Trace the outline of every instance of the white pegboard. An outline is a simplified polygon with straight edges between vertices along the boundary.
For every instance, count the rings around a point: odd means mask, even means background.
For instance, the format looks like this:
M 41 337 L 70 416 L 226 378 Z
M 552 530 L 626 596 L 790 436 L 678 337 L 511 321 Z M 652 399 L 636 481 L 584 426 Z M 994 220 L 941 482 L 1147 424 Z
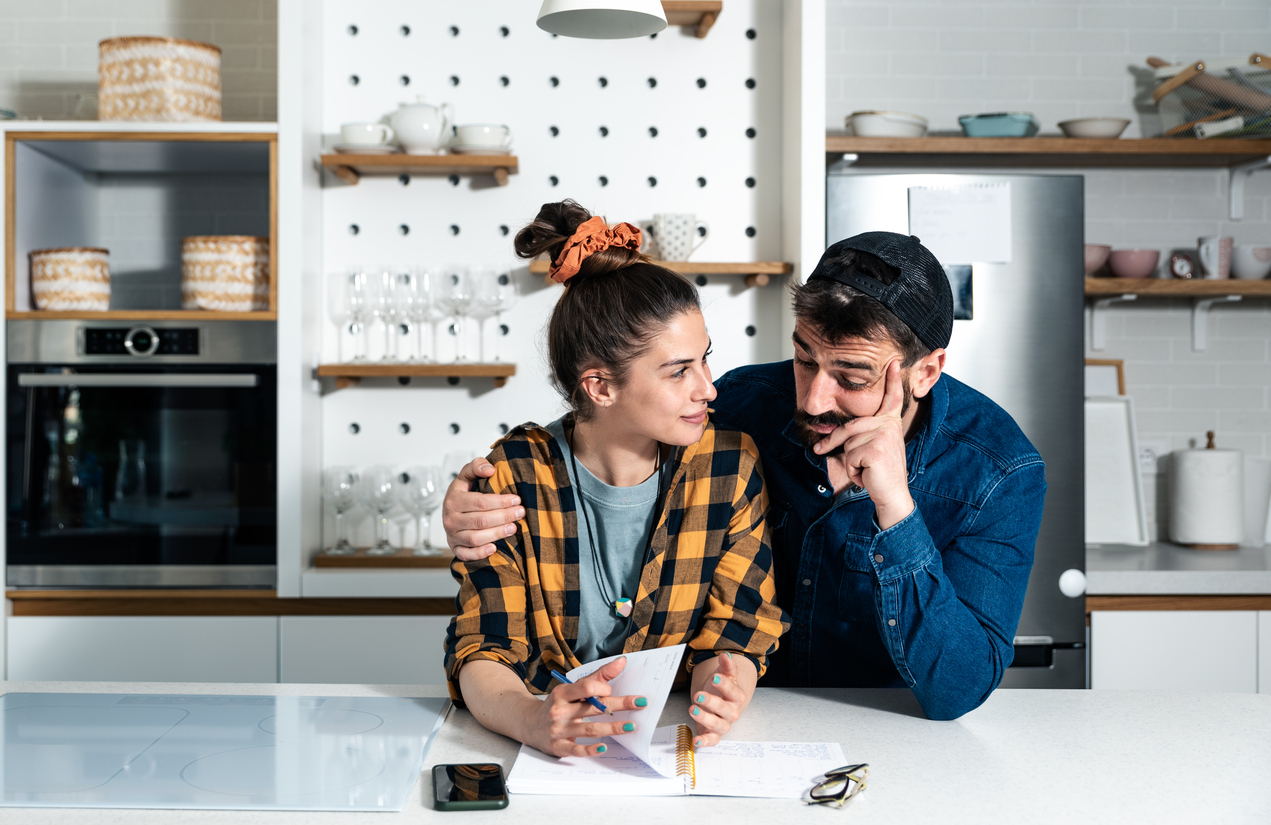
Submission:
M 561 288 L 546 285 L 513 256 L 511 237 L 544 203 L 570 197 L 609 220 L 646 224 L 658 212 L 692 212 L 711 226 L 693 261 L 781 261 L 782 143 L 782 4 L 763 0 L 731 0 L 705 40 L 677 27 L 638 41 L 594 41 L 554 38 L 534 27 L 535 8 L 522 0 L 485 0 L 467 3 L 326 1 L 323 6 L 323 126 L 325 145 L 332 145 L 342 122 L 380 120 L 420 93 L 431 103 L 451 103 L 459 123 L 505 123 L 512 129 L 520 168 L 505 187 L 494 187 L 490 179 L 413 176 L 405 185 L 395 177 L 366 177 L 355 187 L 326 176 L 322 207 L 325 276 L 364 265 L 490 265 L 514 269 L 523 296 L 502 318 L 510 333 L 499 343 L 505 359 L 517 362 L 518 374 L 499 390 L 487 379 L 465 378 L 455 387 L 443 379 L 371 380 L 340 392 L 327 385 L 323 403 L 323 465 L 439 463 L 449 450 L 485 451 L 505 425 L 556 418 L 563 407 L 548 382 L 542 331 Z M 784 293 L 779 278 L 766 288 L 746 289 L 739 276 L 709 278 L 701 292 L 714 349 L 711 365 L 717 375 L 737 365 L 777 359 L 784 350 L 780 329 Z M 337 361 L 338 327 L 327 316 L 318 362 Z M 363 513 L 354 540 L 368 542 L 371 520 Z M 442 334 L 444 356 L 454 340 Z

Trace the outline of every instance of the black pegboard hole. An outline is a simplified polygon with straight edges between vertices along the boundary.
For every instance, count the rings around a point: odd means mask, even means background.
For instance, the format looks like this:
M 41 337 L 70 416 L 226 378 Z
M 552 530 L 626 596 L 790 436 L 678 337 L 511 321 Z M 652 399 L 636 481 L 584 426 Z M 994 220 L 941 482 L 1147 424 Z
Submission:
M 745 35 L 748 39 L 753 40 L 757 38 L 757 33 L 755 29 L 751 28 L 746 30 Z
M 648 77 L 647 82 L 649 88 L 656 88 L 658 82 L 655 77 Z
M 549 182 L 552 187 L 558 186 L 559 182 L 559 178 L 555 175 L 549 176 Z
M 402 173 L 398 177 L 398 182 L 403 186 L 407 186 L 411 183 L 411 178 L 409 174 Z
M 708 282 L 707 276 L 703 275 L 697 275 L 694 280 L 697 286 L 702 287 L 706 286 Z
M 754 337 L 757 333 L 757 328 L 753 325 L 749 325 L 745 327 L 745 334 L 749 337 Z
M 552 137 L 556 137 L 559 136 L 560 131 L 557 126 L 549 126 L 549 132 Z
M 349 225 L 348 230 L 351 235 L 355 235 L 359 234 L 360 230 L 359 225 L 354 223 Z
M 752 226 L 748 226 L 745 230 L 746 237 L 754 238 L 757 234 L 756 228 Z
M 752 89 L 756 88 L 756 81 L 752 78 L 748 78 L 745 82 L 745 84 L 748 89 Z
M 656 177 L 652 176 L 647 177 L 647 182 L 650 187 L 656 187 L 658 182 Z
M 409 324 L 403 323 L 398 326 L 398 331 L 400 335 L 405 336 L 410 333 L 410 328 Z M 405 385 L 402 380 L 409 381 L 409 377 L 405 376 L 400 376 L 398 379 L 399 384 Z
M 559 78 L 555 76 L 551 76 L 549 79 L 549 83 L 553 88 L 558 87 L 560 83 Z
M 510 86 L 510 78 L 505 75 L 499 77 L 500 84 L 504 87 Z
M 650 35 L 649 36 L 650 39 L 655 39 L 659 36 L 658 35 L 657 33 L 654 33 Z
M 460 233 L 460 226 L 456 224 L 452 224 L 449 226 L 449 230 L 453 236 L 458 236 Z
M 402 25 L 399 29 L 400 34 L 405 37 L 410 35 L 411 31 L 410 27 L 407 25 Z
M 404 435 L 409 434 L 411 430 L 410 424 L 402 421 L 398 428 L 400 433 Z
M 501 324 L 499 327 L 499 331 L 502 336 L 507 336 L 510 332 L 510 327 L 506 324 Z
M 402 86 L 409 86 L 411 81 L 410 77 L 404 74 L 399 77 L 399 81 Z
M 609 82 L 607 78 L 601 75 L 598 79 L 598 83 L 601 88 L 605 88 L 608 86 Z
M 599 126 L 599 133 L 602 138 L 609 136 L 609 131 L 608 127 L 604 126 Z
M 349 76 L 349 81 L 350 85 L 357 86 L 360 82 L 360 77 L 355 74 Z
M 749 127 L 745 132 L 746 136 L 751 139 L 755 138 L 757 133 L 753 127 Z
M 456 376 L 451 376 L 447 378 L 447 383 L 452 386 L 457 386 L 460 382 L 460 378 Z
M 349 25 L 347 28 L 347 33 L 351 36 L 356 36 L 359 30 L 356 25 Z
M 497 282 L 502 286 L 508 286 L 511 282 L 511 276 L 507 273 L 500 273 L 497 278 Z
M 696 84 L 699 89 L 703 89 L 707 87 L 707 82 L 705 78 L 700 78 L 700 77 L 696 80 Z
M 460 78 L 456 75 L 450 75 L 449 81 L 452 87 L 457 87 L 460 83 Z
M 510 34 L 510 29 L 506 26 L 501 26 L 499 30 L 502 37 L 508 37 Z
M 456 174 L 452 174 L 448 176 L 448 182 L 453 186 L 458 186 L 460 182 L 460 177 Z
M 459 423 L 451 423 L 449 426 L 450 432 L 453 434 L 458 434 L 461 430 Z
M 410 228 L 408 224 L 403 223 L 398 226 L 398 231 L 400 235 L 405 236 L 409 235 L 410 231 Z
M 509 426 L 505 423 L 499 423 L 498 428 L 500 434 L 505 435 L 510 431 Z
M 454 323 L 450 323 L 447 328 L 447 332 L 449 335 L 457 337 L 458 333 L 458 326 Z
M 355 422 L 349 423 L 348 429 L 351 434 L 356 435 L 360 433 L 361 428 L 359 424 Z
M 652 126 L 648 128 L 648 133 L 651 138 L 656 138 L 658 135 L 658 131 L 657 127 L 652 127 Z
M 698 186 L 704 188 L 707 184 L 707 178 L 699 176 L 696 180 Z
M 752 177 L 745 178 L 745 185 L 749 188 L 754 188 L 756 184 L 756 180 Z
M 609 180 L 607 176 L 602 175 L 598 179 L 599 184 L 601 187 L 605 187 L 609 184 Z
M 457 37 L 460 33 L 459 27 L 453 25 L 449 27 L 449 31 L 452 37 Z
M 510 227 L 505 224 L 501 224 L 498 229 L 502 236 L 507 236 L 510 232 Z
M 705 226 L 697 226 L 697 234 L 701 237 L 705 237 L 707 234 L 707 230 Z
M 706 138 L 708 133 L 706 128 L 702 127 L 698 127 L 697 132 L 699 138 Z

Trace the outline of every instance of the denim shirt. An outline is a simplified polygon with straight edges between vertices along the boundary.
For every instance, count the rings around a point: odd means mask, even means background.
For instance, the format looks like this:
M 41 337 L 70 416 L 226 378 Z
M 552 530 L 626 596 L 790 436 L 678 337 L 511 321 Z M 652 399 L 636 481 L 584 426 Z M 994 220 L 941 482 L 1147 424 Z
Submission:
M 908 518 L 880 531 L 868 492 L 857 489 L 835 498 L 823 457 L 804 449 L 795 431 L 796 393 L 792 361 L 738 368 L 716 381 L 715 423 L 749 433 L 758 446 L 768 487 L 778 604 L 793 617 L 762 685 L 769 686 L 910 687 L 930 719 L 953 719 L 979 706 L 997 686 L 1013 657 L 1013 640 L 1023 604 L 1041 519 L 1046 485 L 1042 459 L 1010 416 L 985 396 L 945 374 L 921 402 L 922 424 L 906 445 L 909 490 L 916 506 Z

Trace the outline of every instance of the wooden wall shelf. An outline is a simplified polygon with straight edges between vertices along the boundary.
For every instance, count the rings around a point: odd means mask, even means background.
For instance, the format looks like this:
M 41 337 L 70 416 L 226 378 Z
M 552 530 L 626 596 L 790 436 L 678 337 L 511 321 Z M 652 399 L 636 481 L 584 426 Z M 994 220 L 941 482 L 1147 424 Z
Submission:
M 509 363 L 410 364 L 406 363 L 356 363 L 352 364 L 321 364 L 317 369 L 317 376 L 335 378 L 337 390 L 355 386 L 362 378 L 407 377 L 492 377 L 495 388 L 506 385 L 508 378 L 516 374 L 517 365 Z
M 662 4 L 669 26 L 693 27 L 697 38 L 704 38 L 716 21 L 723 8 L 723 0 L 662 0 Z
M 321 155 L 321 163 L 343 181 L 355 186 L 363 175 L 396 175 L 400 174 L 423 175 L 492 175 L 499 186 L 507 186 L 509 174 L 518 173 L 518 158 L 513 155 L 433 155 L 332 153 Z
M 1084 291 L 1085 296 L 1134 295 L 1149 297 L 1197 298 L 1232 295 L 1255 297 L 1271 297 L 1271 280 L 1252 280 L 1230 279 L 1215 280 L 1195 279 L 1167 279 L 1085 278 Z
M 238 312 L 187 310 L 110 310 L 101 312 L 85 311 L 15 311 L 6 313 L 6 320 L 81 320 L 104 321 L 108 320 L 123 321 L 172 320 L 195 322 L 215 320 L 258 321 L 277 321 L 277 313 L 273 311 L 260 311 Z
M 1271 156 L 1271 139 L 1211 139 L 1207 140 L 1156 138 L 1082 139 L 1060 137 L 1006 138 L 929 137 L 902 138 L 827 136 L 826 154 L 858 154 L 857 165 L 1006 166 L 1109 167 L 1226 167 Z
M 368 555 L 367 548 L 358 548 L 356 553 L 352 555 L 335 556 L 319 553 L 313 557 L 314 568 L 329 569 L 360 569 L 415 568 L 448 569 L 454 557 L 448 552 L 440 556 L 415 556 L 411 548 L 399 548 L 395 554 L 374 556 Z

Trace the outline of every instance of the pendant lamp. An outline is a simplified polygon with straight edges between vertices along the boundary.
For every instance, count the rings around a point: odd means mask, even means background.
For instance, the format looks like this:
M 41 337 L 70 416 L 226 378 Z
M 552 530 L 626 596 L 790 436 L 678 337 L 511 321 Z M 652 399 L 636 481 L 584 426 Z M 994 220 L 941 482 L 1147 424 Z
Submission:
M 543 0 L 537 20 L 538 28 L 562 36 L 591 39 L 619 39 L 640 37 L 658 33 L 668 26 L 661 0 Z

